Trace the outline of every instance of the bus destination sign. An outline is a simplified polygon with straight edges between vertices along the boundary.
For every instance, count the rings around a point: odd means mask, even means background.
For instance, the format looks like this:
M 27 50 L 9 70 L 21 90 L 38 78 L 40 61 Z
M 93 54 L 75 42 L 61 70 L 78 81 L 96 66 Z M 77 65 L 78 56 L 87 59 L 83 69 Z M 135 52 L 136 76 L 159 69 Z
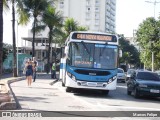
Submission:
M 85 33 L 73 33 L 72 38 L 72 39 L 87 40 L 103 41 L 113 42 L 117 42 L 117 40 L 116 36 L 112 35 L 97 34 Z

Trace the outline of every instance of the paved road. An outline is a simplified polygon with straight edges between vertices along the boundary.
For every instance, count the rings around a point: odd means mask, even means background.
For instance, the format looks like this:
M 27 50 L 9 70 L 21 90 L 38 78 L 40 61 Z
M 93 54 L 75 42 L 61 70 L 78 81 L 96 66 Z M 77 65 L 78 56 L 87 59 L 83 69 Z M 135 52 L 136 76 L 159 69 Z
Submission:
M 112 110 L 137 110 L 141 111 L 145 110 L 149 111 L 150 110 L 156 110 L 160 111 L 160 98 L 153 98 L 145 97 L 138 99 L 137 99 L 132 96 L 127 95 L 126 84 L 124 83 L 118 83 L 117 88 L 115 91 L 110 91 L 108 95 L 104 95 L 99 92 L 95 91 L 77 90 L 72 93 L 69 93 L 76 97 L 80 99 L 82 99 L 87 102 L 91 104 L 99 107 L 105 110 L 108 110 L 108 108 Z M 65 88 L 58 87 L 64 91 L 65 91 Z M 61 86 L 60 83 L 59 86 Z
M 84 91 L 72 93 L 67 93 L 65 92 L 65 88 L 61 86 L 61 81 L 57 82 L 51 86 L 50 83 L 54 81 L 50 79 L 50 75 L 42 74 L 43 75 L 39 75 L 37 81 L 32 84 L 32 87 L 28 87 L 27 84 L 26 80 L 21 81 L 17 82 L 11 84 L 12 89 L 21 107 L 20 111 L 26 110 L 30 110 L 55 111 L 107 111 L 105 110 L 110 111 L 114 110 L 115 111 L 132 110 L 136 110 L 138 109 L 134 107 L 138 107 L 139 111 L 144 109 L 144 107 L 148 109 L 149 108 L 144 106 L 144 104 L 151 105 L 149 109 L 153 107 L 157 109 L 160 108 L 158 102 L 159 104 L 159 100 L 155 100 L 151 99 L 152 100 L 140 99 L 141 100 L 135 99 L 131 96 L 126 95 L 125 89 L 126 89 L 124 85 L 120 84 L 116 91 L 112 91 L 108 96 L 103 95 L 97 92 L 89 92 Z M 91 118 L 85 118 L 87 120 L 104 119 L 119 120 L 127 120 L 130 118 L 113 118 L 109 117 L 105 118 L 95 118 L 89 117 Z M 84 119 L 84 118 L 74 117 L 75 120 L 80 120 Z M 73 117 L 69 118 L 64 118 L 69 120 L 73 119 Z M 145 120 L 149 120 L 153 118 L 146 118 L 145 119 Z M 57 118 L 55 119 L 64 119 L 61 117 Z M 145 118 L 138 118 L 138 120 L 144 119 Z M 153 120 L 158 120 L 158 118 L 154 118 Z M 50 119 L 54 119 L 52 118 L 46 118 L 47 120 Z M 133 118 L 133 120 L 137 120 L 137 118 Z M 38 120 L 41 118 L 35 118 Z

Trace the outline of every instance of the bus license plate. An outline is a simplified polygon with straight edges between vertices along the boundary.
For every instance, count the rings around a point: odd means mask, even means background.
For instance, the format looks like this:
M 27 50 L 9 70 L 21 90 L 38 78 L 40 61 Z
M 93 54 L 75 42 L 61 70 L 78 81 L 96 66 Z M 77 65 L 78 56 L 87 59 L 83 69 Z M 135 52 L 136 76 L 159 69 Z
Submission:
M 87 82 L 87 85 L 90 86 L 94 87 L 97 86 L 97 83 L 91 82 Z
M 151 89 L 150 92 L 153 93 L 160 93 L 160 91 L 159 90 Z

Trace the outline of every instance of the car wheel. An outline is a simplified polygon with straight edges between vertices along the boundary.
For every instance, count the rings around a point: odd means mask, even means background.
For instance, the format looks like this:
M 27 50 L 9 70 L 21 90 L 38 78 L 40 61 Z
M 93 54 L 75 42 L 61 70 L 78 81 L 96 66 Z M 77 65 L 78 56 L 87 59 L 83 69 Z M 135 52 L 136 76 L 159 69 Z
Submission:
M 137 88 L 135 88 L 134 92 L 134 96 L 135 98 L 139 98 L 140 95 L 139 94 Z
M 108 95 L 109 94 L 109 90 L 101 90 L 101 93 L 104 95 Z
M 72 88 L 71 87 L 67 87 L 66 90 L 66 92 L 71 92 L 72 90 Z
M 128 87 L 127 90 L 127 94 L 130 95 L 131 95 L 132 92 L 128 90 Z

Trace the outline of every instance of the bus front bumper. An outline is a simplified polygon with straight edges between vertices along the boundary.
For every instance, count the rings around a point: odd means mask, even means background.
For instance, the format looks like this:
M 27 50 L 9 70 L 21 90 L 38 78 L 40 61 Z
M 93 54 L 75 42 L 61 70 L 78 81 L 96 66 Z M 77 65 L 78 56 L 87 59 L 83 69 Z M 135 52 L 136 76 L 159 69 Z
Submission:
M 117 79 L 111 82 L 112 83 L 107 83 L 107 81 L 105 82 L 93 82 L 87 81 L 73 80 L 68 76 L 66 76 L 67 81 L 66 82 L 65 86 L 68 87 L 77 88 L 88 89 L 92 89 L 107 90 L 115 90 L 116 88 L 117 83 Z

